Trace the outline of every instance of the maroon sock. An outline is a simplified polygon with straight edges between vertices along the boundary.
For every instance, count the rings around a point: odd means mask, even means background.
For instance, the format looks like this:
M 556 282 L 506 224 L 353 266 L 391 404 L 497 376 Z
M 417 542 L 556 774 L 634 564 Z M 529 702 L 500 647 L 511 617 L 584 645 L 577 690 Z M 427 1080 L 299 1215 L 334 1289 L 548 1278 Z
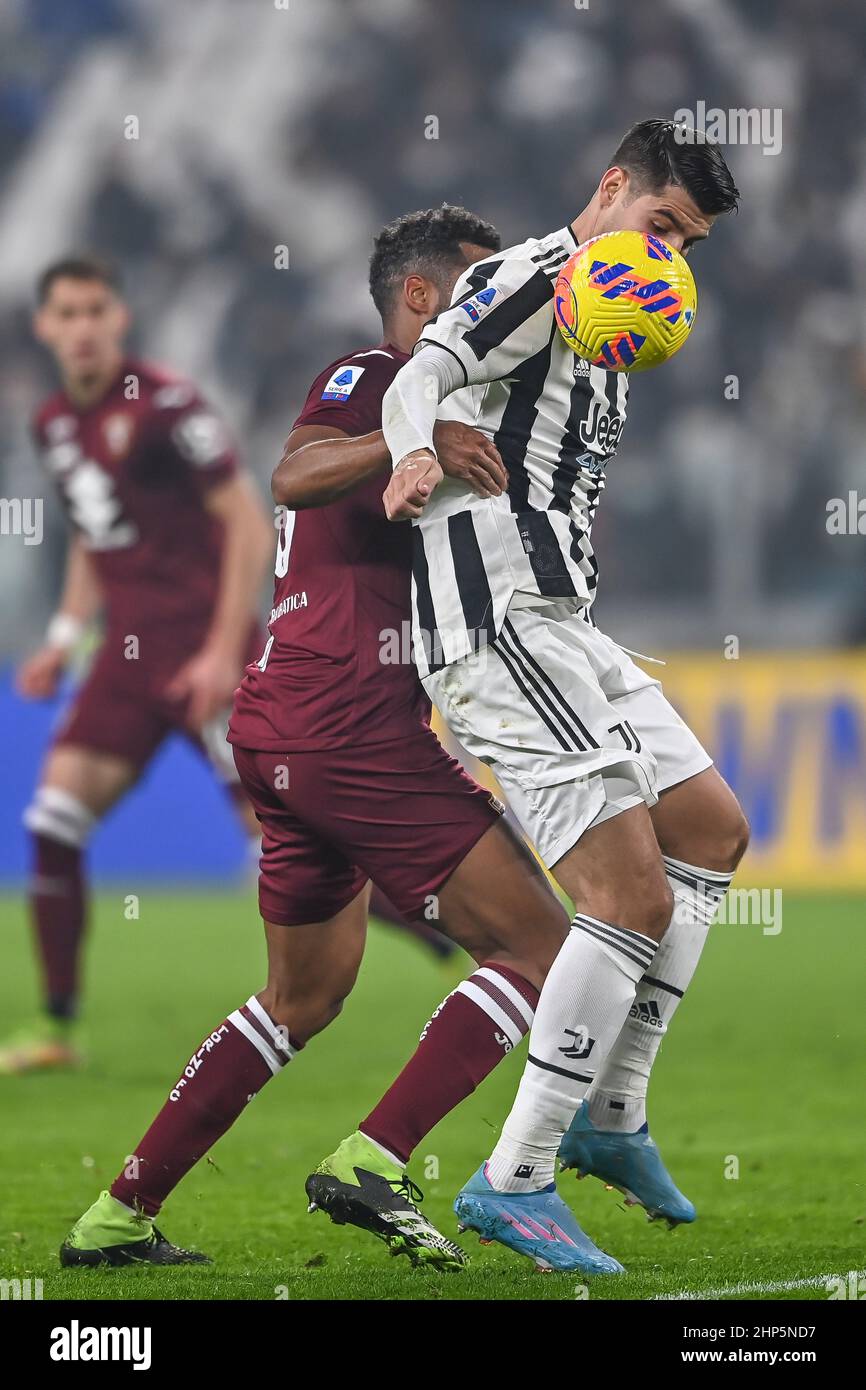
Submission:
M 447 1114 L 466 1098 L 530 1029 L 539 992 L 516 971 L 491 961 L 482 966 L 441 1003 L 422 1033 L 419 1046 L 395 1082 L 358 1128 L 405 1163 L 421 1139 Z
M 52 1016 L 66 1018 L 74 1016 L 78 997 L 80 957 L 86 922 L 86 892 L 83 869 L 83 856 L 80 848 L 64 844 L 37 833 L 34 837 L 34 874 L 30 890 L 31 911 L 47 1009 Z
M 254 996 L 206 1037 L 192 1057 L 158 1115 L 110 1188 L 111 1196 L 154 1217 L 165 1199 L 192 1166 L 227 1131 L 254 1095 L 294 1056 L 301 1046 L 275 1024 Z

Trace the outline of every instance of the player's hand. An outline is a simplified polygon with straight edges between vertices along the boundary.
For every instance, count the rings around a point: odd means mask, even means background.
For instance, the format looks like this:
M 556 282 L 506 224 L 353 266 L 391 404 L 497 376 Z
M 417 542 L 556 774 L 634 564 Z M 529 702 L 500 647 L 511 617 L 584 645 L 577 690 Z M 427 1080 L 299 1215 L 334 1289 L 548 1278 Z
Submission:
M 429 450 L 419 450 L 405 456 L 397 465 L 383 496 L 384 507 L 387 518 L 392 521 L 400 521 L 420 516 L 434 489 L 442 480 L 444 473 L 435 456 Z
M 186 702 L 186 724 L 195 731 L 199 731 L 216 716 L 227 710 L 242 676 L 242 670 L 236 658 L 214 645 L 204 647 L 182 666 L 167 687 L 169 699 Z
M 445 475 L 466 482 L 477 496 L 484 498 L 500 496 L 507 487 L 508 477 L 498 450 L 491 440 L 477 429 L 458 421 L 437 421 L 434 428 L 434 438 L 438 458 Z
M 45 645 L 24 661 L 19 667 L 16 674 L 16 688 L 21 695 L 29 699 L 47 699 L 54 696 L 67 663 L 69 652 L 60 647 Z

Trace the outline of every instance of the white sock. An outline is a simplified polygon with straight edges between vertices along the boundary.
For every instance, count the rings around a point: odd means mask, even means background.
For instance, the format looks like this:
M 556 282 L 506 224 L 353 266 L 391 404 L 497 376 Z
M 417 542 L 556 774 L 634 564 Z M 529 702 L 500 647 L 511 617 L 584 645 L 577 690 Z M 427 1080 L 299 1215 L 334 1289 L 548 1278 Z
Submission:
M 403 1160 L 383 1145 L 362 1131 L 360 1131 L 368 1143 L 372 1145 L 377 1151 L 381 1153 L 386 1160 L 394 1164 L 400 1171 L 404 1171 L 407 1165 Z
M 556 1153 L 563 1135 L 606 1054 L 618 1036 L 634 999 L 637 982 L 652 963 L 658 944 L 646 935 L 611 925 L 584 914 L 578 914 L 543 986 L 530 1035 L 528 1058 L 513 1107 L 485 1170 L 492 1187 L 504 1192 L 538 1191 L 553 1182 Z
M 672 919 L 648 973 L 640 983 L 628 1017 L 586 1097 L 590 1121 L 603 1130 L 634 1133 L 646 1122 L 646 1097 L 651 1069 L 670 1021 L 694 974 L 711 925 L 731 881 L 732 874 L 701 869 L 667 857 L 663 859 L 675 902 Z

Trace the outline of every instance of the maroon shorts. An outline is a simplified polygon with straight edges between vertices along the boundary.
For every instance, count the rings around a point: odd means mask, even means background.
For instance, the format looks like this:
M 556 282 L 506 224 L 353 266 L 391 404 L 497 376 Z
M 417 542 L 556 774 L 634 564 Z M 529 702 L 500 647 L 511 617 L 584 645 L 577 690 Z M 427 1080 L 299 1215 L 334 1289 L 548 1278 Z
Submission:
M 170 698 L 167 689 L 178 670 L 194 655 L 201 640 L 199 633 L 187 644 L 175 634 L 141 634 L 137 659 L 126 658 L 127 638 L 108 632 L 87 675 L 76 692 L 55 735 L 54 745 L 73 745 L 116 756 L 142 770 L 169 734 L 180 733 L 203 754 L 223 781 L 236 784 L 237 776 L 230 748 L 225 738 L 230 712 L 228 708 L 200 732 L 194 731 L 186 724 L 186 702 Z M 257 658 L 265 642 L 258 628 L 250 635 L 248 661 Z
M 241 781 L 263 828 L 258 904 L 264 921 L 289 926 L 326 921 L 347 905 L 371 878 L 406 918 L 422 917 L 431 895 L 436 894 L 478 840 L 501 816 L 501 803 L 471 779 L 425 725 L 413 724 L 405 736 L 380 743 L 320 751 L 282 753 L 255 751 L 235 746 L 234 755 Z

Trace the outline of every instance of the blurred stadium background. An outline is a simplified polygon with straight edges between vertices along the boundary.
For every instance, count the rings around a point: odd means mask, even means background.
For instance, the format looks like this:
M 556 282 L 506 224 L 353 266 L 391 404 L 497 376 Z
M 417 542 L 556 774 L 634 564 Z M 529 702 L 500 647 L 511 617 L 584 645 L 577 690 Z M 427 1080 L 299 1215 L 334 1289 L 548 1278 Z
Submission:
M 743 206 L 695 257 L 702 311 L 689 350 L 657 377 L 635 381 L 624 445 L 612 468 L 594 539 L 603 570 L 598 610 L 603 626 L 626 645 L 669 660 L 666 687 L 715 752 L 756 828 L 748 877 L 775 886 L 866 886 L 866 655 L 864 537 L 827 532 L 827 500 L 866 494 L 866 249 L 866 158 L 861 7 L 856 0 L 588 0 L 535 0 L 532 5 L 411 0 L 204 0 L 192 6 L 161 0 L 7 0 L 0 14 L 0 496 L 46 496 L 46 538 L 40 547 L 1 537 L 4 790 L 0 815 L 0 878 L 21 879 L 26 851 L 18 822 L 55 709 L 25 708 L 10 691 L 10 665 L 42 633 L 59 588 L 64 530 L 29 446 L 28 419 L 52 374 L 29 334 L 32 282 L 44 262 L 75 247 L 99 250 L 119 261 L 136 314 L 135 349 L 192 373 L 229 415 L 263 490 L 311 377 L 326 361 L 377 333 L 364 277 L 372 236 L 383 222 L 415 206 L 462 201 L 497 223 L 506 244 L 559 225 L 583 204 L 623 130 L 637 118 L 706 106 L 782 109 L 781 151 L 745 144 L 728 150 Z M 239 870 L 244 849 L 208 776 L 182 748 L 165 751 L 152 777 L 95 837 L 95 869 L 104 876 L 216 878 Z M 275 269 L 275 249 L 288 247 L 289 269 Z M 206 821 L 208 837 L 181 833 Z

